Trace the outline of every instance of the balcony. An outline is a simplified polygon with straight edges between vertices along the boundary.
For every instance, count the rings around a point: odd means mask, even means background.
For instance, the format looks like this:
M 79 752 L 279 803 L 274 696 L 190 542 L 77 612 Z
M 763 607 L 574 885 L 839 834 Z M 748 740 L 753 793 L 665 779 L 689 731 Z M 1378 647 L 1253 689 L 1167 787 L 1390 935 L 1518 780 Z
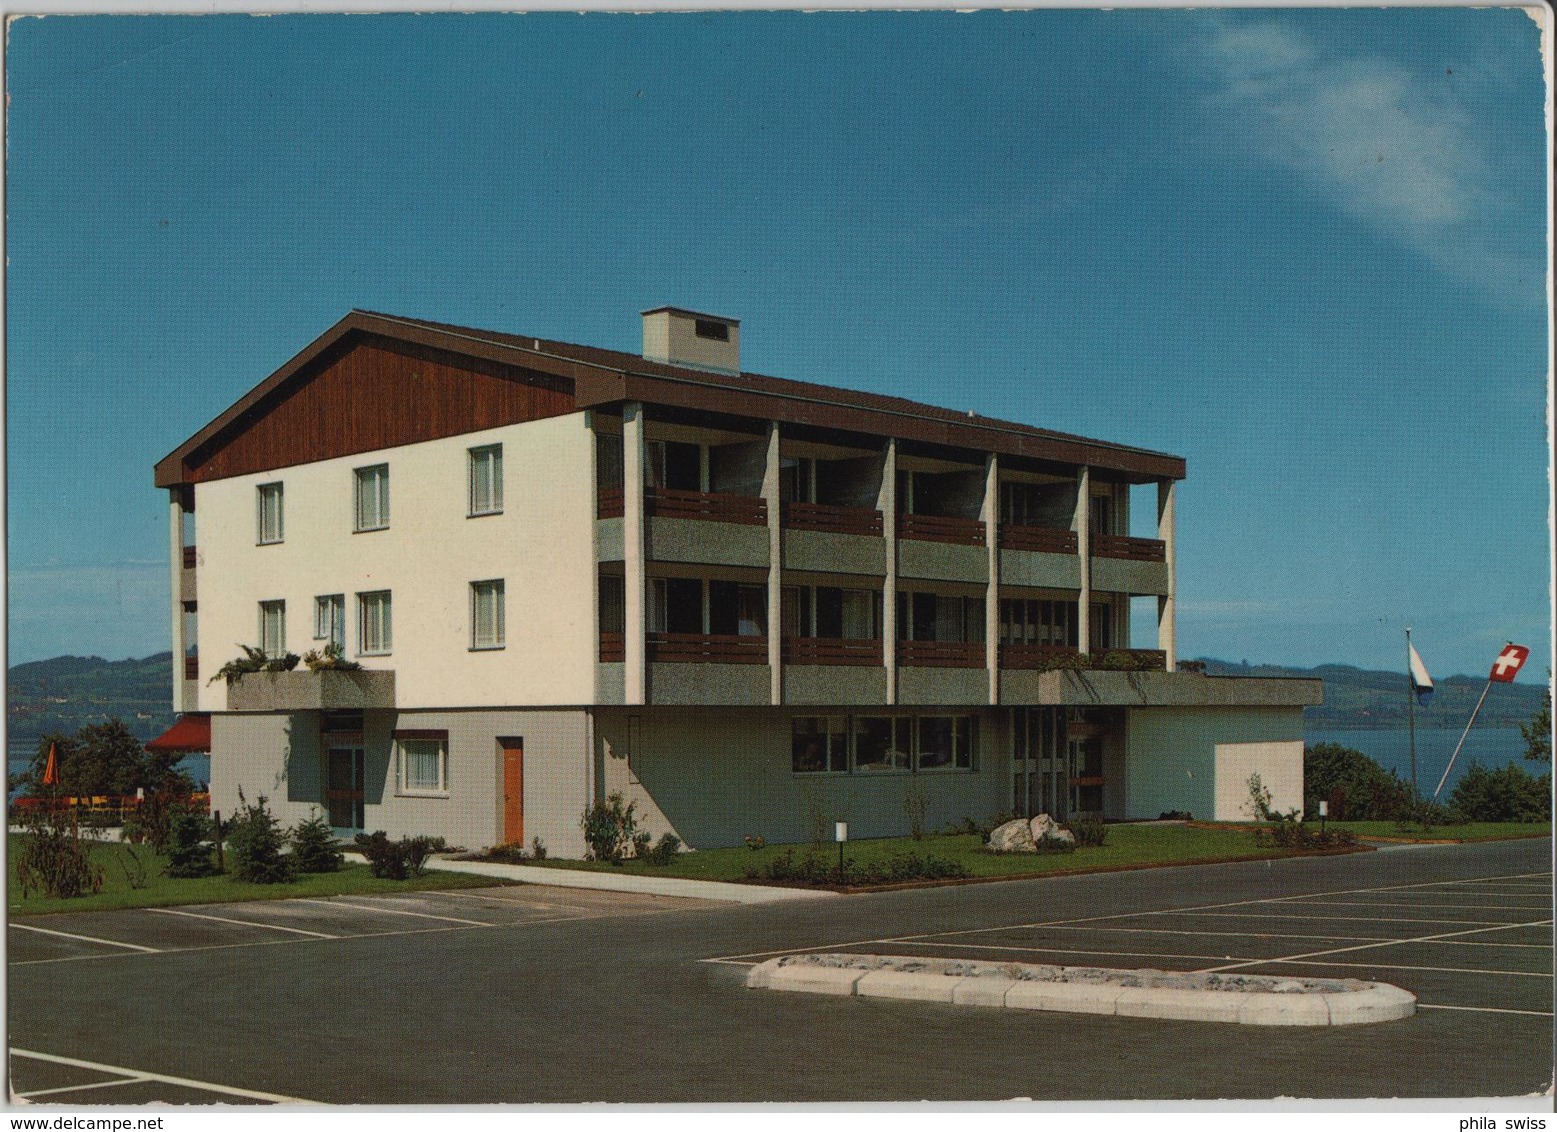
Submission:
M 650 633 L 647 639 L 648 660 L 655 663 L 702 664 L 768 664 L 768 637 L 702 634 Z
M 395 707 L 395 673 L 390 670 L 331 670 L 309 671 L 294 670 L 287 672 L 265 672 L 247 673 L 227 687 L 227 709 L 233 711 L 345 710 Z
M 802 638 L 784 638 L 783 645 L 783 660 L 785 664 L 804 666 L 829 665 L 856 666 L 880 666 L 884 664 L 882 642 L 878 639 Z
M 1091 537 L 1091 551 L 1093 556 L 1139 562 L 1162 563 L 1166 561 L 1165 543 L 1160 540 L 1094 533 Z
M 982 669 L 986 667 L 986 645 L 982 642 L 940 642 L 904 640 L 897 642 L 897 663 L 904 667 L 925 667 Z
M 1082 654 L 1075 647 L 1054 645 L 1002 644 L 999 651 L 999 666 L 1003 669 L 1038 670 L 1042 671 L 1054 668 L 1069 668 L 1082 667 Z
M 957 517 L 904 513 L 898 516 L 897 529 L 898 537 L 902 539 L 943 543 L 968 546 L 984 546 L 986 542 L 985 525 L 981 520 Z
M 766 526 L 768 521 L 766 500 L 761 497 L 658 488 L 645 492 L 645 513 L 651 517 L 696 520 L 758 526 Z
M 619 488 L 602 490 L 598 493 L 597 502 L 597 519 L 604 519 L 621 518 L 624 513 L 625 498 L 623 490 Z
M 783 504 L 782 523 L 786 529 L 824 532 L 880 538 L 883 534 L 883 518 L 879 510 L 802 502 L 787 502 Z
M 625 634 L 619 632 L 613 633 L 601 632 L 599 636 L 599 654 L 598 658 L 600 663 L 622 663 L 625 659 Z
M 999 529 L 999 545 L 1002 550 L 1011 550 L 1069 555 L 1078 554 L 1078 537 L 1075 531 L 1054 528 L 1002 525 Z
M 183 569 L 194 569 L 197 564 L 197 547 L 192 545 L 182 547 L 182 565 Z

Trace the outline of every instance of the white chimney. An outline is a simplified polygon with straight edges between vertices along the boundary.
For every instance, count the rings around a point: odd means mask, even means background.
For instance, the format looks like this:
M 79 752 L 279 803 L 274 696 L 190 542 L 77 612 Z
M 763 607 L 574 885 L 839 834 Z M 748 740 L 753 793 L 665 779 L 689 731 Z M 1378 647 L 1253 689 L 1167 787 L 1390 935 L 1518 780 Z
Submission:
M 729 373 L 740 373 L 739 320 L 667 306 L 643 311 L 643 357 L 647 360 Z

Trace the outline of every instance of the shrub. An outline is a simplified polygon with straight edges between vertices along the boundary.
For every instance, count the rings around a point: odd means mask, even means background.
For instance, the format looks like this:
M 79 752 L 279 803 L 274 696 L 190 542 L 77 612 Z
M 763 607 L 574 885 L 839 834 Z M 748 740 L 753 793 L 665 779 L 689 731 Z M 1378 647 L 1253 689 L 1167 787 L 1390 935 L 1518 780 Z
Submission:
M 390 841 L 386 833 L 382 830 L 355 836 L 355 844 L 367 859 L 373 876 L 384 879 L 403 880 L 423 874 L 426 859 L 433 853 L 447 848 L 446 843 L 442 837 L 416 836 Z
M 325 646 L 323 650 L 310 650 L 302 656 L 302 663 L 311 671 L 331 670 L 344 671 L 353 671 L 360 670 L 362 666 L 358 663 L 344 657 L 339 646 L 332 642 Z
M 794 848 L 786 848 L 762 869 L 753 868 L 746 870 L 747 879 L 762 879 L 807 885 L 850 886 L 888 884 L 923 879 L 958 879 L 970 875 L 968 869 L 958 861 L 913 852 L 897 853 L 884 862 L 876 861 L 865 863 L 847 859 L 841 868 L 823 854 L 811 850 L 797 860 Z
M 516 864 L 523 864 L 530 859 L 522 843 L 508 843 L 491 847 L 481 855 L 481 859 L 497 863 Z
M 173 814 L 170 820 L 170 831 L 167 846 L 169 861 L 166 872 L 169 877 L 194 878 L 213 875 L 219 872 L 213 859 L 213 848 L 210 841 L 213 831 L 210 821 L 200 814 L 186 809 Z
M 252 883 L 268 884 L 289 882 L 295 878 L 295 863 L 283 853 L 286 839 L 279 822 L 267 807 L 267 798 L 261 794 L 253 805 L 248 804 L 240 788 L 239 795 L 239 809 L 228 828 L 227 839 L 233 860 L 233 874 L 237 879 Z
M 547 850 L 544 844 L 540 838 L 537 836 L 532 838 L 531 849 L 533 858 L 537 861 L 545 860 L 547 856 Z
M 1158 820 L 1167 821 L 1193 821 L 1193 814 L 1189 811 L 1171 810 L 1160 813 Z
M 747 835 L 743 838 L 743 842 L 748 849 L 752 851 L 756 851 L 764 848 L 766 844 L 765 837 L 758 835 Z
M 650 865 L 659 866 L 666 866 L 670 865 L 681 848 L 682 842 L 675 834 L 667 832 L 661 836 L 659 840 L 653 847 L 640 854 Z
M 584 811 L 580 821 L 580 826 L 589 847 L 589 860 L 617 862 L 622 860 L 637 831 L 636 802 L 625 803 L 621 792 L 612 792 L 605 801 L 596 801 Z
M 1552 806 L 1550 773 L 1535 778 L 1515 763 L 1493 772 L 1473 762 L 1450 796 L 1450 805 L 1468 820 L 1488 822 L 1538 822 L 1551 820 Z
M 338 871 L 344 863 L 343 854 L 337 846 L 335 836 L 327 821 L 316 811 L 307 819 L 298 823 L 291 831 L 289 838 L 292 848 L 292 858 L 299 873 L 324 873 Z
M 1255 831 L 1253 837 L 1258 844 L 1270 843 L 1280 848 L 1299 851 L 1319 851 L 1357 845 L 1357 838 L 1350 831 L 1339 829 L 1316 829 L 1312 824 L 1300 822 L 1288 815 L 1278 815 L 1268 828 Z
M 644 859 L 648 854 L 654 837 L 647 831 L 641 831 L 634 834 L 631 839 L 632 849 L 632 857 L 636 859 Z
M 100 891 L 104 882 L 104 873 L 101 866 L 92 861 L 69 811 L 51 798 L 48 804 L 28 810 L 22 820 L 26 836 L 17 858 L 17 879 L 25 897 L 37 892 L 48 898 L 75 898 Z
M 130 890 L 141 890 L 147 886 L 147 867 L 146 863 L 132 844 L 126 844 L 120 847 L 119 862 Z
M 1362 752 L 1334 743 L 1320 743 L 1305 747 L 1303 763 L 1304 773 L 1304 811 L 1311 817 L 1317 815 L 1319 800 L 1326 800 L 1331 820 L 1401 820 L 1411 805 L 1410 787 L 1392 771 L 1388 771 Z
M 1062 823 L 1062 827 L 1072 833 L 1076 839 L 1076 845 L 1080 847 L 1102 847 L 1106 839 L 1106 825 L 1100 818 L 1090 817 L 1070 822 Z

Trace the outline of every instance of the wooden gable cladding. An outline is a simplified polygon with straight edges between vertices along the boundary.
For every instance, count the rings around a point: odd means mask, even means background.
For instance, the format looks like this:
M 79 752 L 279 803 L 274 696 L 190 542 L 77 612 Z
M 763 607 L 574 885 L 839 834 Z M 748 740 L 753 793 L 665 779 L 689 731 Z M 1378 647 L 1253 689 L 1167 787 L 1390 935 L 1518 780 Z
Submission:
M 369 333 L 350 332 L 184 457 L 184 481 L 202 482 L 357 454 L 575 412 L 571 382 L 486 359 L 471 357 Z

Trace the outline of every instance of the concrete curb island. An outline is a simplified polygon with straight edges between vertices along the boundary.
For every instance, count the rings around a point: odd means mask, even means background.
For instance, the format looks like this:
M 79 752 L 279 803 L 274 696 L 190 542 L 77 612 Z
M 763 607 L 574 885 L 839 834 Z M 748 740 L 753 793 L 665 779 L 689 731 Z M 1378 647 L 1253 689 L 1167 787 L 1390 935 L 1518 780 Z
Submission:
M 1383 1022 L 1413 1015 L 1416 996 L 1394 985 L 1353 980 L 1091 968 L 839 953 L 782 956 L 757 965 L 748 974 L 747 987 L 844 996 L 878 997 L 965 1005 L 1269 1026 L 1331 1026 Z

